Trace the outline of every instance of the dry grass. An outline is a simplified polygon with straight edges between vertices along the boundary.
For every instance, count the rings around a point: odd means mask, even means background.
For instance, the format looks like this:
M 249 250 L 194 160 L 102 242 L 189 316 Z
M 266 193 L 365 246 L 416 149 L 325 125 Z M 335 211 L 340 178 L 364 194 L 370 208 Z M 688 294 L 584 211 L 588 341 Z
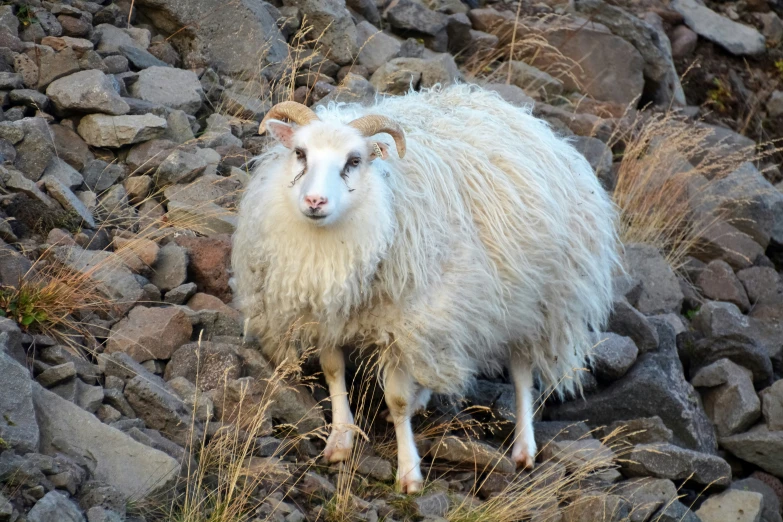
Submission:
M 714 131 L 706 126 L 697 126 L 674 113 L 670 113 L 640 114 L 615 134 L 609 144 L 615 149 L 622 149 L 613 197 L 620 211 L 620 236 L 623 243 L 646 243 L 660 248 L 673 268 L 679 269 L 687 256 L 699 249 L 699 241 L 705 231 L 726 216 L 718 209 L 703 213 L 712 186 L 746 162 L 758 163 L 771 153 L 769 146 L 763 154 L 754 146 L 738 149 L 713 138 Z M 749 194 L 731 195 L 740 201 Z

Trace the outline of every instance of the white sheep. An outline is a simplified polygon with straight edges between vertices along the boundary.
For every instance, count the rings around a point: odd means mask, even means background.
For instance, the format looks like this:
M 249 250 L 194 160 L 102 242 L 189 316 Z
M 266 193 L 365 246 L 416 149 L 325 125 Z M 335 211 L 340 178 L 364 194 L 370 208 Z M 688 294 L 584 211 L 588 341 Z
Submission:
M 473 86 L 461 85 L 379 100 L 372 108 L 341 104 L 319 108 L 318 114 L 295 102 L 277 104 L 260 125 L 280 143 L 258 157 L 258 165 L 241 202 L 232 258 L 238 304 L 246 317 L 247 333 L 258 337 L 266 354 L 276 360 L 297 355 L 298 347 L 316 346 L 331 396 L 333 420 L 324 455 L 330 463 L 348 459 L 353 444 L 353 418 L 347 396 L 342 346 L 356 346 L 378 354 L 385 397 L 398 442 L 397 486 L 406 493 L 421 490 L 423 478 L 409 418 L 428 401 L 430 392 L 461 394 L 477 374 L 497 374 L 507 366 L 516 388 L 517 423 L 511 458 L 520 466 L 531 469 L 537 452 L 533 435 L 533 369 L 544 383 L 566 393 L 578 386 L 573 369 L 582 367 L 591 345 L 591 331 L 600 331 L 612 303 L 612 274 L 618 263 L 614 208 L 585 158 L 527 109 L 515 108 L 494 93 Z

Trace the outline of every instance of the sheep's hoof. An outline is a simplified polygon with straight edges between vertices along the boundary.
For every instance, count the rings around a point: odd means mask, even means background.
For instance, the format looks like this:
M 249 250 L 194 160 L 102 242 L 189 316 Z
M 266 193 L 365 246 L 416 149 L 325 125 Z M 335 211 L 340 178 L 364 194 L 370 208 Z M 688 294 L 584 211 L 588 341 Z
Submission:
M 419 477 L 407 476 L 401 479 L 398 483 L 398 489 L 401 493 L 410 494 L 420 492 L 423 488 L 423 479 Z
M 526 470 L 530 470 L 534 469 L 535 465 L 535 457 L 527 452 L 521 452 L 520 454 L 512 456 L 512 458 L 516 465 L 518 469 Z
M 353 442 L 353 430 L 333 430 L 327 439 L 327 443 L 323 453 L 325 461 L 329 463 L 337 463 L 349 460 L 351 453 Z

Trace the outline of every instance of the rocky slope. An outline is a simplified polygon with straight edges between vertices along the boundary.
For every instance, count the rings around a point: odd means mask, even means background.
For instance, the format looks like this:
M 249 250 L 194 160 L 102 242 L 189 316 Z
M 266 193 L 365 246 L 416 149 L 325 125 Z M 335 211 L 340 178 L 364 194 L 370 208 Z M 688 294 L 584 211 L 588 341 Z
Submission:
M 783 198 L 777 150 L 768 141 L 783 137 L 783 1 L 702 2 L 695 0 L 493 2 L 473 0 L 274 0 L 14 1 L 0 5 L 0 250 L 0 494 L 0 522 L 156 520 L 518 520 L 527 504 L 533 520 L 737 521 L 780 522 L 783 484 Z M 307 103 L 356 102 L 457 81 L 479 82 L 514 104 L 527 105 L 580 147 L 609 191 L 623 186 L 627 129 L 665 110 L 704 141 L 677 159 L 693 193 L 686 216 L 710 223 L 696 231 L 693 248 L 675 272 L 661 246 L 629 242 L 607 332 L 600 332 L 584 399 L 546 400 L 537 417 L 539 473 L 520 477 L 500 451 L 513 419 L 513 388 L 505 379 L 481 380 L 462 404 L 436 398 L 417 428 L 431 485 L 419 498 L 395 496 L 388 426 L 364 420 L 370 439 L 348 470 L 318 465 L 330 403 L 317 378 L 295 385 L 242 341 L 242 318 L 230 305 L 229 264 L 233 211 L 249 174 L 248 161 L 268 145 L 257 124 L 272 104 L 285 98 Z M 215 515 L 220 503 L 207 493 L 198 515 L 181 515 L 188 479 L 199 465 L 206 473 L 196 490 L 225 491 L 226 469 L 242 469 L 240 516 Z M 363 398 L 365 419 L 382 404 L 371 378 L 365 377 L 355 399 Z M 721 158 L 737 157 L 763 142 L 758 161 L 719 166 Z M 655 140 L 642 146 L 642 157 L 655 158 Z M 523 491 L 527 479 L 545 499 Z

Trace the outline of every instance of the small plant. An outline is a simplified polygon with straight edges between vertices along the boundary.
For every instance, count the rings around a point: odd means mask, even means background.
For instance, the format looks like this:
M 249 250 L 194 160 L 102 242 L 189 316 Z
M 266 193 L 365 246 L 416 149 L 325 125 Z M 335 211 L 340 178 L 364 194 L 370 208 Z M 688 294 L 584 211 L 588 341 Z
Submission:
M 41 294 L 34 289 L 27 286 L 17 289 L 13 287 L 5 286 L 0 289 L 0 317 L 7 317 L 15 321 L 24 328 L 28 328 L 36 324 L 41 325 L 48 319 L 48 315 L 45 309 Z
M 20 4 L 17 13 L 17 17 L 22 26 L 26 27 L 37 21 L 36 17 L 32 12 L 27 4 Z
M 774 62 L 774 66 L 782 78 L 783 76 L 783 59 L 781 59 Z
M 2 438 L 0 438 L 0 450 L 10 449 L 10 444 L 7 442 Z
M 724 113 L 729 112 L 729 105 L 734 101 L 734 97 L 731 91 L 725 82 L 724 82 L 718 78 L 714 78 L 712 83 L 716 87 L 707 91 L 707 104 L 716 108 L 719 112 Z

